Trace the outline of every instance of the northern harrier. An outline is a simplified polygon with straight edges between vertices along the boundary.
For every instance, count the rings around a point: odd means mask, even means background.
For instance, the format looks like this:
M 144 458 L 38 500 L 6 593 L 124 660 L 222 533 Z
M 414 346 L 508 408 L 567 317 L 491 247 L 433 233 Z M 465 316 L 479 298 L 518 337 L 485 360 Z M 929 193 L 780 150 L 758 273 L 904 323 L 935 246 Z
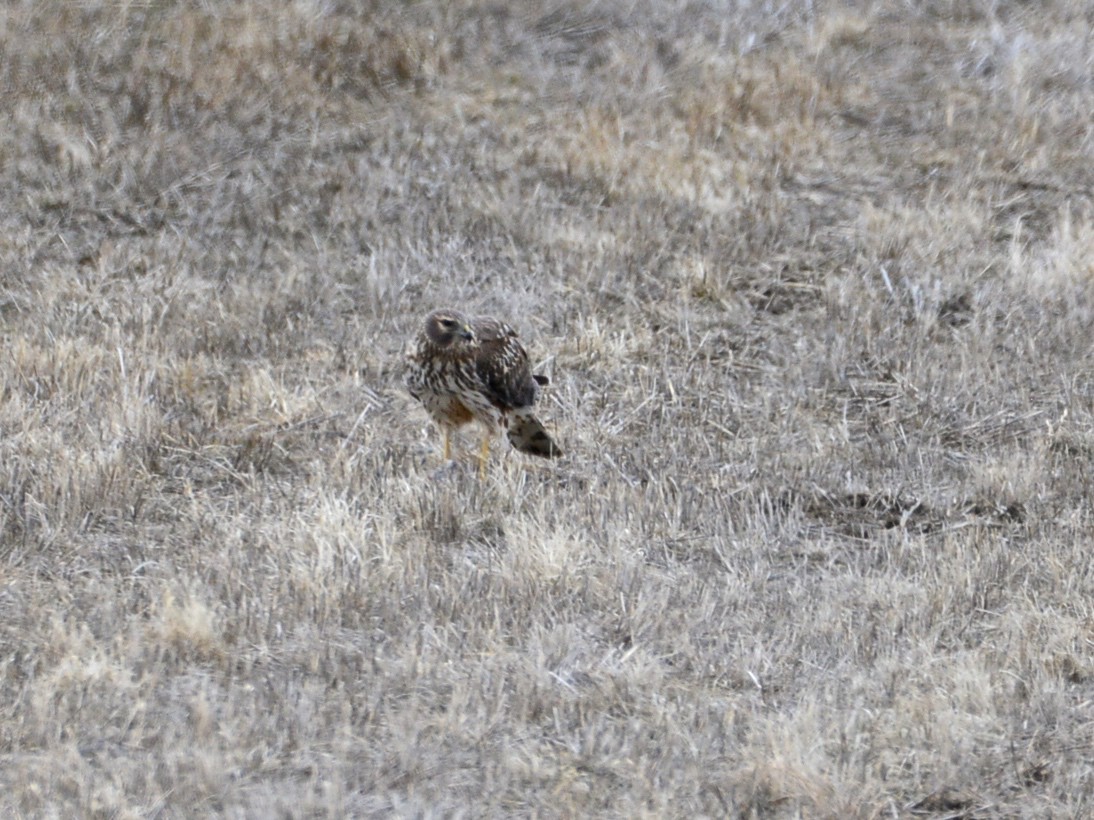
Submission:
M 444 457 L 447 462 L 451 454 L 450 436 L 455 429 L 476 419 L 486 427 L 480 455 L 480 472 L 485 473 L 491 438 L 498 428 L 505 428 L 510 443 L 521 452 L 547 458 L 561 456 L 562 452 L 532 413 L 540 385 L 548 383 L 546 377 L 532 374 L 528 356 L 514 329 L 505 323 L 489 317 L 469 318 L 456 310 L 440 309 L 428 315 L 407 353 L 408 366 L 406 384 L 411 394 L 420 401 L 444 433 Z

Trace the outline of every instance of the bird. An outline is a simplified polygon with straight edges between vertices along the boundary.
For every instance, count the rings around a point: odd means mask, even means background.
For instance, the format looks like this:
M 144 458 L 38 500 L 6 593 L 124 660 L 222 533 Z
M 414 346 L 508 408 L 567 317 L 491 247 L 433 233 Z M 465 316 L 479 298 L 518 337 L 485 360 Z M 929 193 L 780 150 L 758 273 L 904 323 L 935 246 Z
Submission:
M 550 381 L 544 376 L 533 374 L 527 353 L 516 332 L 509 324 L 488 316 L 470 317 L 455 309 L 441 308 L 428 313 L 406 352 L 405 384 L 411 395 L 420 402 L 444 434 L 443 452 L 446 463 L 451 457 L 451 437 L 455 429 L 476 420 L 485 428 L 480 454 L 480 476 L 485 477 L 491 440 L 499 429 L 504 428 L 511 445 L 520 452 L 545 458 L 558 458 L 563 452 L 532 412 L 540 387 Z

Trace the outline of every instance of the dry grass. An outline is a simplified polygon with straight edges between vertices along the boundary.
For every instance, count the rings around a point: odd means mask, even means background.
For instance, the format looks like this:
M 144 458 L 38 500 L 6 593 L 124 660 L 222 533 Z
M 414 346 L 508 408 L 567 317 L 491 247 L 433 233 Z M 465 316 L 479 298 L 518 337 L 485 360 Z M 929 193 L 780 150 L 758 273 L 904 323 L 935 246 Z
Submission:
M 1094 16 L 1081 0 L 734 4 L 605 2 L 304 3 L 269 11 L 262 3 L 10 3 L 0 10 L 0 84 L 11 123 L 0 132 L 0 688 L 0 817 L 403 816 L 1079 817 L 1094 813 L 1094 345 Z M 442 303 L 499 314 L 518 324 L 552 384 L 542 413 L 568 455 L 556 465 L 499 454 L 485 483 L 470 468 L 438 474 L 439 437 L 401 387 L 401 347 L 424 313 Z

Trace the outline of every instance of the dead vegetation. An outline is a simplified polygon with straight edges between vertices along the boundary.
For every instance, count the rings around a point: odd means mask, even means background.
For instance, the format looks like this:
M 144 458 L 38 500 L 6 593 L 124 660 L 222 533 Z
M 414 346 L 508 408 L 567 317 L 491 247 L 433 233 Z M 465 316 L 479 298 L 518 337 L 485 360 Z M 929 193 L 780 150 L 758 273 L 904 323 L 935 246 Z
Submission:
M 0 11 L 0 82 L 11 123 L 0 134 L 0 684 L 0 814 L 7 816 L 448 816 L 1036 817 L 1089 815 L 1094 788 L 1092 515 L 1094 438 L 1094 82 L 1091 11 L 1077 0 L 836 4 L 490 3 L 460 3 L 188 4 L 10 4 Z M 551 383 L 542 414 L 568 456 L 552 465 L 501 454 L 483 483 L 472 466 L 438 472 L 438 436 L 401 386 L 401 345 L 428 310 L 440 304 L 499 314 L 517 324 Z

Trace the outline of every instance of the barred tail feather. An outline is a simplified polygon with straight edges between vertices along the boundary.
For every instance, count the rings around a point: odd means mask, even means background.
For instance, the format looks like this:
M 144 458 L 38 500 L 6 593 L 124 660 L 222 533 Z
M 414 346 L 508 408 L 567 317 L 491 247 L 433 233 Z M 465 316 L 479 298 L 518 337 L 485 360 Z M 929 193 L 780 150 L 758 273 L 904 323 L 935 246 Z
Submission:
M 508 420 L 508 426 L 507 435 L 510 442 L 515 449 L 527 454 L 548 458 L 558 457 L 563 454 L 561 450 L 550 437 L 541 423 L 530 413 L 522 413 L 518 411 L 511 414 Z

